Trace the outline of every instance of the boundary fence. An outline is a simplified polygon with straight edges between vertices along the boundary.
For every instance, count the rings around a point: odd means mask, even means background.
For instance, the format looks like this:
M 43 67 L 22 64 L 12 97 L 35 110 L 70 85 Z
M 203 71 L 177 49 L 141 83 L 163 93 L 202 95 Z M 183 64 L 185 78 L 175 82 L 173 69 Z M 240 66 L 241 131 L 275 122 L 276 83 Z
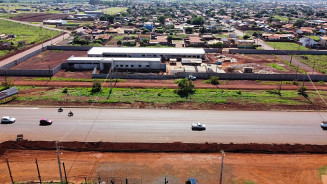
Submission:
M 111 78 L 132 79 L 145 79 L 164 80 L 182 78 L 189 77 L 187 76 L 192 75 L 200 79 L 207 79 L 213 76 L 217 76 L 223 80 L 257 80 L 280 81 L 292 81 L 296 80 L 301 81 L 309 81 L 310 79 L 307 75 L 299 74 L 266 74 L 244 73 L 188 73 L 182 72 L 175 75 L 140 74 L 113 73 Z M 47 46 L 42 49 L 37 50 L 29 54 L 11 62 L 5 65 L 0 68 L 0 76 L 32 76 L 51 77 L 57 73 L 62 69 L 67 68 L 67 63 L 62 63 L 52 69 L 40 70 L 13 70 L 9 68 L 15 66 L 24 61 L 46 50 L 68 50 L 83 51 L 87 51 L 93 47 L 86 46 Z M 232 49 L 228 51 L 231 53 L 256 54 L 277 54 L 275 55 L 303 54 L 322 55 L 327 54 L 327 51 L 296 51 L 274 50 L 261 50 L 239 49 Z M 323 81 L 327 82 L 327 75 L 310 75 L 311 81 Z M 93 71 L 92 78 L 106 78 L 107 74 L 99 74 Z M 215 48 L 211 50 L 217 51 Z

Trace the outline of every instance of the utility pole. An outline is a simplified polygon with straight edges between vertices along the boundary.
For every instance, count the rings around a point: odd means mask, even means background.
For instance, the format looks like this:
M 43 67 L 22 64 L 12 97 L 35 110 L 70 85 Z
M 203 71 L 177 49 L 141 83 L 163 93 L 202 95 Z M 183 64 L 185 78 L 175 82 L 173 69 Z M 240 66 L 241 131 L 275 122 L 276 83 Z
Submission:
M 63 166 L 65 178 L 65 183 L 68 184 L 68 181 L 66 171 L 64 162 L 63 161 Z
M 59 152 L 58 142 L 56 142 L 56 147 L 57 157 L 59 169 L 60 176 L 61 184 L 63 184 L 63 180 L 61 168 L 61 163 L 60 159 Z
M 37 169 L 39 181 L 40 181 L 40 184 L 42 184 L 41 176 L 40 173 L 37 159 L 36 157 L 35 161 Z
M 165 175 L 165 184 L 168 184 L 168 181 Z
M 292 56 L 294 55 L 291 55 L 290 64 L 291 66 L 292 62 Z
M 14 184 L 13 176 L 12 175 L 9 163 L 8 159 L 6 157 L 6 161 L 8 168 L 8 169 L 10 176 L 12 184 Z
M 314 74 L 314 70 L 316 62 L 316 60 L 314 60 L 314 62 L 312 74 Z
M 225 155 L 224 151 L 222 150 L 221 149 L 222 156 L 221 167 L 220 180 L 220 184 L 222 184 L 223 170 L 223 162 Z

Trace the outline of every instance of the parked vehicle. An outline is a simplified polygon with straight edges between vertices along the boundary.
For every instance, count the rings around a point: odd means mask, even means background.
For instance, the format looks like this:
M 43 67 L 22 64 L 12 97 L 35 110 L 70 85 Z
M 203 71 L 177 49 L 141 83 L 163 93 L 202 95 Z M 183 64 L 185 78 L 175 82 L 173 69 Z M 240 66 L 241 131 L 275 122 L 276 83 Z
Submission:
M 70 111 L 68 114 L 69 117 L 73 116 L 73 113 Z
M 197 182 L 195 178 L 190 178 L 184 183 L 187 184 L 197 184 Z
M 52 120 L 45 118 L 40 120 L 40 124 L 39 125 L 41 126 L 50 125 L 54 122 Z
M 188 78 L 190 80 L 196 80 L 196 77 L 192 75 L 189 75 Z
M 206 125 L 201 123 L 195 123 L 191 124 L 191 126 L 192 130 L 197 130 L 201 131 L 202 130 L 206 130 Z
M 322 121 L 320 125 L 323 130 L 327 130 L 327 121 Z
M 13 117 L 9 116 L 5 116 L 1 118 L 1 123 L 13 123 L 17 120 Z

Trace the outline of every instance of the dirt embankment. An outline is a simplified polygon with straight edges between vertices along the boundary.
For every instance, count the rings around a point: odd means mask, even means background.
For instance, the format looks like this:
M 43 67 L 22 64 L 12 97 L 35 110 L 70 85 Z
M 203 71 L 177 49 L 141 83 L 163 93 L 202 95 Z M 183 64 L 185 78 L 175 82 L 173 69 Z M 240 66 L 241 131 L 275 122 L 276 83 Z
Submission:
M 221 151 L 219 150 L 223 150 L 227 152 L 240 153 L 256 153 L 279 154 L 311 153 L 318 154 L 327 154 L 327 145 L 307 145 L 297 144 L 293 145 L 289 144 L 235 144 L 232 143 L 228 144 L 206 143 L 204 144 L 190 143 L 183 143 L 179 142 L 173 143 L 125 143 L 103 142 L 60 142 L 59 145 L 63 150 L 72 151 L 79 151 L 77 152 L 86 151 L 109 152 L 169 152 L 192 153 L 216 153 Z M 24 140 L 22 141 L 7 141 L 0 144 L 0 155 L 4 153 L 7 149 L 30 150 L 55 150 L 55 142 L 51 141 L 32 141 Z

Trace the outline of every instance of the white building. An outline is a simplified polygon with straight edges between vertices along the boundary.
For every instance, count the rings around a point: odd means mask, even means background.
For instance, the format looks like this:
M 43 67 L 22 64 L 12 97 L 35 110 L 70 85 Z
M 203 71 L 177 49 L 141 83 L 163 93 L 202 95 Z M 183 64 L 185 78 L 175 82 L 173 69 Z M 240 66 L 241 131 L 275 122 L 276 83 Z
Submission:
M 67 24 L 67 21 L 63 20 L 44 20 L 43 23 L 45 25 L 63 25 Z
M 161 58 L 165 60 L 167 60 L 170 58 L 199 58 L 204 59 L 205 57 L 205 53 L 204 49 L 200 48 L 157 48 L 135 47 L 129 47 L 131 48 L 125 47 L 94 47 L 88 51 L 88 56 L 91 57 L 123 57 L 144 58 Z

